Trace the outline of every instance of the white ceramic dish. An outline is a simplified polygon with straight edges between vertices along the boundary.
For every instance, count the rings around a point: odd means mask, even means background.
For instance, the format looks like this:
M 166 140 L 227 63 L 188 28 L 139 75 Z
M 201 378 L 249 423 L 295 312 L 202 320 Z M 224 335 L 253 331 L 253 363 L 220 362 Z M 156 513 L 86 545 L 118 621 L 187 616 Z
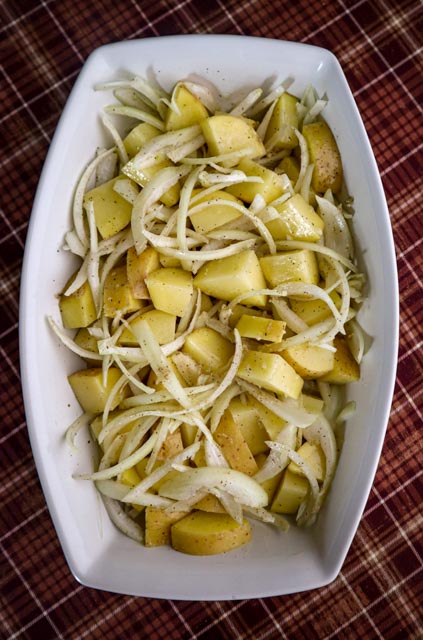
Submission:
M 56 131 L 40 181 L 30 223 L 22 279 L 20 327 L 21 366 L 26 413 L 33 452 L 47 502 L 70 569 L 82 584 L 106 590 L 143 596 L 196 600 L 239 599 L 290 593 L 321 587 L 337 577 L 357 528 L 376 471 L 389 414 L 395 377 L 398 334 L 398 300 L 396 263 L 388 212 L 376 164 L 361 119 L 340 66 L 331 52 L 315 47 L 288 42 L 236 36 L 178 36 L 124 42 L 100 47 L 88 59 L 74 87 Z M 46 314 L 58 317 L 57 294 L 71 271 L 70 257 L 59 250 L 70 223 L 70 205 L 76 180 L 97 146 L 106 142 L 97 117 L 101 107 L 111 101 L 110 93 L 93 92 L 94 83 L 118 78 L 125 72 L 154 76 L 167 89 L 177 80 L 194 74 L 212 81 L 224 94 L 292 76 L 296 79 L 290 91 L 299 94 L 309 82 L 330 98 L 325 114 L 337 138 L 344 163 L 348 188 L 355 198 L 355 230 L 365 259 L 370 293 L 359 314 L 363 327 L 374 339 L 363 365 L 361 380 L 349 388 L 349 397 L 357 401 L 357 412 L 349 421 L 339 467 L 327 502 L 314 528 L 305 531 L 293 528 L 286 535 L 262 524 L 254 525 L 253 543 L 223 556 L 191 557 L 166 548 L 144 549 L 114 529 L 91 483 L 72 479 L 72 473 L 91 469 L 91 453 L 85 441 L 79 454 L 71 454 L 63 439 L 66 428 L 80 411 L 65 376 L 77 368 L 79 360 L 62 347 L 47 326 Z

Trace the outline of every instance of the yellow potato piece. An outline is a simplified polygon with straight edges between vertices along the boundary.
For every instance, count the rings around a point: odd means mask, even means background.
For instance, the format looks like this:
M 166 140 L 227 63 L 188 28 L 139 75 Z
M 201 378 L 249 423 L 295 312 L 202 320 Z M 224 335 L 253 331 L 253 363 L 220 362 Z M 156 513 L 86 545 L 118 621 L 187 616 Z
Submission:
M 324 225 L 323 221 L 313 208 L 304 199 L 300 194 L 296 194 L 283 203 L 273 206 L 280 215 L 280 216 L 267 222 L 266 225 L 275 240 L 283 240 L 288 239 L 312 242 L 317 242 L 322 236 Z
M 234 346 L 231 342 L 209 327 L 201 327 L 193 331 L 186 338 L 182 351 L 190 356 L 203 367 L 205 371 L 211 372 L 215 372 L 221 369 L 227 365 L 232 357 L 234 352 Z
M 307 343 L 286 348 L 281 354 L 284 358 L 303 379 L 310 380 L 315 378 L 319 378 L 331 371 L 334 365 L 334 354 L 333 352 L 318 346 Z
M 160 345 L 170 342 L 174 339 L 176 328 L 176 316 L 155 309 L 144 313 L 140 317 L 136 318 L 129 323 L 129 327 L 136 327 L 142 320 L 146 320 Z M 125 328 L 122 333 L 119 339 L 119 344 L 126 346 L 138 346 L 139 344 L 134 334 L 130 328 Z
M 289 514 L 295 514 L 307 494 L 309 486 L 308 480 L 304 477 L 294 473 L 286 469 L 283 475 L 282 479 L 273 499 L 270 510 L 276 513 Z
M 174 166 L 172 162 L 166 157 L 160 154 L 157 157 L 155 164 L 140 169 L 138 168 L 135 170 L 132 163 L 129 163 L 122 168 L 122 172 L 142 187 L 145 187 L 158 172 L 167 167 Z M 180 186 L 178 182 L 172 186 L 160 197 L 160 201 L 166 206 L 170 207 L 175 205 L 179 201 L 180 193 Z
M 155 308 L 176 316 L 183 316 L 189 305 L 193 294 L 193 279 L 191 273 L 178 268 L 162 268 L 148 274 L 145 281 L 151 298 Z
M 331 371 L 320 378 L 323 381 L 335 384 L 346 384 L 352 382 L 358 381 L 360 377 L 360 367 L 352 355 L 347 342 L 345 338 L 339 336 L 334 339 L 334 345 L 336 349 L 334 356 L 334 365 Z
M 200 233 L 207 233 L 224 225 L 242 216 L 241 212 L 229 204 L 215 202 L 223 200 L 232 203 L 243 204 L 235 196 L 225 191 L 218 190 L 199 199 L 191 208 L 196 207 L 201 204 L 205 206 L 194 213 L 189 213 L 189 217 L 195 230 Z M 193 191 L 193 195 L 198 195 L 202 190 Z
M 232 153 L 249 148 L 249 152 L 246 157 L 253 158 L 258 158 L 265 154 L 266 151 L 263 143 L 252 126 L 244 119 L 226 114 L 212 116 L 204 120 L 200 123 L 208 147 L 209 155 L 213 156 Z M 233 166 L 238 163 L 237 159 L 230 161 L 223 161 L 224 166 Z
M 88 329 L 84 328 L 79 329 L 74 338 L 75 343 L 82 348 L 94 353 L 98 353 L 97 339 L 89 333 Z M 98 360 L 84 359 L 86 361 L 95 362 L 93 363 L 97 364 Z
M 242 402 L 239 398 L 235 398 L 230 403 L 227 410 L 231 415 L 233 420 L 238 427 L 251 453 L 255 456 L 268 450 L 265 441 L 269 439 L 268 434 L 260 420 L 258 414 L 256 407 L 251 403 L 248 398 L 246 402 Z
M 144 122 L 134 127 L 124 139 L 123 143 L 129 157 L 135 156 L 146 143 L 153 138 L 161 134 L 161 131 L 152 125 Z
M 192 555 L 212 555 L 226 552 L 239 547 L 249 542 L 251 538 L 251 528 L 249 523 L 245 518 L 241 526 L 227 514 L 211 513 L 196 511 L 181 519 L 171 527 L 171 544 L 175 550 Z
M 241 378 L 264 389 L 296 399 L 300 395 L 303 385 L 303 380 L 288 363 L 279 354 L 261 352 L 250 350 L 246 350 L 238 370 L 237 375 Z
M 104 411 L 109 396 L 114 386 L 121 376 L 121 371 L 117 368 L 111 366 L 108 370 L 106 385 L 103 385 L 103 375 L 102 368 L 91 368 L 78 371 L 70 375 L 68 378 L 70 385 L 79 403 L 85 412 L 95 413 L 99 413 Z M 116 394 L 110 409 L 116 408 L 124 397 L 128 395 L 129 391 L 126 385 Z
M 91 289 L 87 280 L 80 288 L 70 295 L 61 294 L 59 301 L 59 305 L 63 326 L 68 329 L 85 328 L 94 322 L 97 318 L 97 314 Z M 66 285 L 64 290 L 66 290 L 76 276 L 72 276 Z
M 93 202 L 95 222 L 99 232 L 105 240 L 120 231 L 128 225 L 131 219 L 132 209 L 132 204 L 127 201 L 114 190 L 114 186 L 119 177 L 111 180 L 87 192 L 84 197 L 84 206 L 86 207 L 89 201 Z
M 281 480 L 282 472 L 281 472 L 272 477 L 259 483 L 263 488 L 266 492 L 268 496 L 268 504 L 271 504 L 275 493 L 278 486 Z M 268 456 L 264 453 L 261 453 L 255 457 L 259 469 L 263 466 Z
M 265 288 L 266 285 L 257 255 L 251 249 L 238 254 L 208 262 L 201 267 L 194 279 L 194 285 L 203 292 L 214 297 L 229 301 L 244 293 Z M 266 295 L 253 295 L 243 300 L 243 305 L 260 306 L 266 306 Z
M 214 438 L 221 449 L 223 454 L 233 470 L 234 469 L 252 477 L 258 470 L 256 462 L 239 426 L 235 421 L 231 412 L 226 411 L 214 433 Z
M 300 300 L 290 299 L 290 304 L 293 311 L 310 326 L 314 325 L 332 316 L 332 313 L 327 304 L 321 300 Z M 338 293 L 336 291 L 332 291 L 329 295 L 338 309 L 340 308 L 342 300 Z
M 165 118 L 165 126 L 167 131 L 177 130 L 197 124 L 209 116 L 208 111 L 198 98 L 193 95 L 183 84 L 178 83 L 173 91 L 172 102 L 176 107 L 176 109 L 168 108 Z
M 262 340 L 270 342 L 279 342 L 281 341 L 285 331 L 286 323 L 282 321 L 268 318 L 250 315 L 242 315 L 236 326 L 241 336 L 261 341 Z
M 312 181 L 312 186 L 315 191 L 319 193 L 323 193 L 329 189 L 336 193 L 340 191 L 342 185 L 343 171 L 341 158 L 338 146 L 331 130 L 325 121 L 319 121 L 303 126 L 302 133 L 306 140 L 308 145 L 310 156 L 310 161 L 314 166 Z
M 150 547 L 161 546 L 170 544 L 171 540 L 171 526 L 186 516 L 186 512 L 169 512 L 164 509 L 149 506 L 145 508 L 145 546 Z
M 149 273 L 160 268 L 159 253 L 152 247 L 147 247 L 142 253 L 138 254 L 133 246 L 127 251 L 127 276 L 129 285 L 134 298 L 143 299 L 149 299 L 149 294 L 145 283 L 145 279 Z
M 319 280 L 319 274 L 317 262 L 314 252 L 307 250 L 297 250 L 295 251 L 289 251 L 260 258 L 260 264 L 265 278 L 272 287 L 288 282 L 298 281 L 308 284 L 318 284 Z
M 318 481 L 322 482 L 325 476 L 326 462 L 324 454 L 320 446 L 306 441 L 297 451 L 297 454 L 308 464 Z M 288 466 L 288 470 L 293 473 L 300 475 L 304 475 L 300 467 L 295 463 L 292 460 Z
M 285 428 L 287 424 L 286 421 L 281 418 L 271 411 L 261 403 L 252 397 L 249 397 L 249 401 L 256 409 L 259 420 L 263 426 L 268 435 L 267 439 L 276 440 L 281 431 Z
M 125 264 L 111 269 L 105 280 L 103 294 L 103 312 L 106 317 L 113 318 L 120 314 L 126 314 L 131 313 L 140 309 L 145 305 L 144 301 L 134 297 L 127 276 L 127 268 Z
M 207 494 L 204 498 L 200 499 L 194 506 L 194 509 L 207 512 L 214 513 L 226 513 L 226 512 L 220 501 L 219 501 L 217 497 L 211 494 Z
M 295 184 L 298 179 L 300 171 L 300 164 L 296 157 L 290 156 L 286 156 L 288 157 L 283 158 L 277 167 L 281 172 L 286 174 L 291 181 Z
M 298 144 L 298 139 L 293 128 L 298 128 L 298 118 L 296 106 L 298 99 L 285 91 L 278 99 L 267 128 L 265 141 L 268 142 L 276 136 L 276 142 L 273 148 L 274 150 L 295 148 Z
M 261 195 L 267 204 L 281 196 L 284 192 L 280 176 L 276 172 L 248 159 L 243 159 L 236 168 L 237 169 L 244 172 L 247 176 L 256 176 L 261 178 L 262 182 L 246 182 L 233 185 L 227 188 L 228 192 L 247 203 L 251 203 L 256 195 Z

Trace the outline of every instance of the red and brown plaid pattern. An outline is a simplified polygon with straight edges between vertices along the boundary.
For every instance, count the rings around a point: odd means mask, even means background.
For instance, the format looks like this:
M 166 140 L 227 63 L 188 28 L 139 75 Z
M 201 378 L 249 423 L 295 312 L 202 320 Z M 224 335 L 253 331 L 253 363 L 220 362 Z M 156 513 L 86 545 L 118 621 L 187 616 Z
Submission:
M 423 10 L 420 0 L 333 0 L 326 2 L 251 0 L 130 0 L 126 2 L 63 0 L 3 0 L 0 4 L 1 187 L 0 230 L 0 399 L 0 637 L 28 639 L 139 638 L 230 639 L 322 639 L 381 638 L 418 640 L 423 634 L 420 615 L 422 596 L 421 440 L 423 384 L 422 335 L 423 316 L 422 225 L 423 171 L 423 71 L 422 54 Z M 20 270 L 28 220 L 40 171 L 60 113 L 83 62 L 95 47 L 118 40 L 179 33 L 231 33 L 295 40 L 326 47 L 339 58 L 359 106 L 376 155 L 387 197 L 396 242 L 401 298 L 401 334 L 397 382 L 391 418 L 377 475 L 359 528 L 339 577 L 330 586 L 308 593 L 248 601 L 195 603 L 133 598 L 82 588 L 70 574 L 49 516 L 31 455 L 20 391 L 18 355 L 18 303 Z

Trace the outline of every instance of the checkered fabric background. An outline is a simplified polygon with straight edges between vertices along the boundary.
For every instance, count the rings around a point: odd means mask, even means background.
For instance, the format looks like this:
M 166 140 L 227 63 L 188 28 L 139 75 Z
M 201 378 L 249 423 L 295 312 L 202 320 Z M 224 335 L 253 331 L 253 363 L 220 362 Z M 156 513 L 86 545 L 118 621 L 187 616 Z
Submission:
M 304 0 L 126 0 L 1 0 L 0 5 L 0 185 L 0 355 L 0 637 L 13 639 L 90 638 L 245 639 L 413 638 L 423 637 L 418 601 L 422 605 L 421 504 L 422 449 L 421 445 L 423 370 L 421 327 L 423 323 L 422 221 L 423 177 L 422 127 L 423 75 L 422 54 L 423 6 L 420 0 L 323 0 L 317 3 Z M 94 48 L 113 41 L 180 33 L 233 33 L 294 40 L 326 47 L 339 58 L 361 112 L 376 155 L 388 201 L 396 245 L 401 297 L 401 335 L 396 392 L 381 461 L 361 523 L 340 575 L 330 586 L 307 593 L 247 601 L 194 603 L 135 598 L 97 591 L 80 586 L 70 574 L 49 516 L 31 454 L 21 396 L 18 354 L 18 302 L 20 271 L 31 206 L 43 162 L 62 109 L 84 61 Z

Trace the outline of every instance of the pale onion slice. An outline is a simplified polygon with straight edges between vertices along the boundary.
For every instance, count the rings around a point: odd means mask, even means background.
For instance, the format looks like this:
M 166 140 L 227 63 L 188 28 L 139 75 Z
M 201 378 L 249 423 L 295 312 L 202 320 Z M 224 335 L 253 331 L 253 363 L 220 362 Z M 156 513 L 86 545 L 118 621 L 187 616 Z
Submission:
M 241 388 L 235 383 L 233 383 L 224 390 L 216 399 L 211 410 L 210 417 L 210 431 L 213 433 L 216 429 L 224 413 L 228 407 L 232 399 L 241 394 Z
M 125 441 L 119 456 L 119 462 L 121 462 L 132 454 L 139 446 L 144 437 L 157 420 L 157 417 L 153 416 L 148 416 L 138 421 L 130 431 Z
M 324 407 L 323 412 L 326 418 L 331 422 L 333 421 L 338 414 L 340 410 L 341 397 L 340 393 L 340 389 L 338 385 L 332 385 L 317 379 L 317 385 L 319 393 L 324 402 Z
M 305 172 L 303 180 L 301 186 L 300 193 L 304 200 L 309 204 L 310 198 L 310 190 L 312 177 L 314 168 L 314 164 L 309 164 Z
M 63 295 L 67 296 L 71 295 L 75 292 L 86 282 L 88 275 L 88 264 L 89 256 L 85 255 L 83 262 L 78 271 L 75 277 L 71 283 L 64 292 Z M 86 255 L 86 249 L 85 252 Z
M 204 440 L 204 450 L 207 467 L 214 467 L 229 468 L 229 465 L 221 449 L 214 440 Z
M 81 347 L 76 344 L 67 334 L 64 329 L 59 326 L 51 316 L 47 316 L 47 320 L 50 326 L 56 335 L 67 348 L 77 355 L 84 359 L 88 359 L 101 361 L 102 357 L 101 355 L 88 350 Z
M 124 145 L 121 137 L 117 129 L 112 122 L 107 116 L 106 114 L 102 114 L 101 119 L 104 126 L 110 134 L 116 146 L 119 156 L 120 161 L 122 165 L 126 164 L 128 161 L 128 155 Z
M 289 530 L 290 526 L 288 521 L 284 517 L 279 514 L 269 512 L 267 509 L 259 508 L 244 507 L 245 512 L 256 520 L 276 526 L 286 533 Z
M 87 202 L 87 215 L 89 231 L 89 250 L 87 264 L 87 276 L 98 318 L 101 313 L 102 303 L 102 296 L 100 296 L 100 278 L 99 274 L 100 258 L 98 248 L 98 235 L 94 213 L 94 206 L 92 201 Z
M 262 111 L 268 106 L 277 100 L 287 89 L 292 82 L 288 79 L 288 80 L 279 85 L 260 100 L 249 112 L 249 116 L 253 117 L 253 116 L 258 114 Z
M 112 189 L 128 202 L 133 205 L 139 192 L 139 191 L 132 181 L 128 178 L 124 178 L 116 181 Z
M 335 473 L 337 464 L 337 448 L 336 441 L 332 427 L 328 420 L 320 413 L 311 426 L 305 428 L 303 434 L 306 440 L 313 444 L 319 445 L 324 452 L 326 464 L 326 470 L 325 477 L 318 496 L 317 508 L 319 510 L 329 489 Z
M 161 131 L 165 131 L 165 126 L 162 120 L 154 115 L 147 111 L 141 110 L 130 106 L 120 105 L 109 105 L 104 107 L 104 111 L 111 114 L 116 115 L 120 115 L 125 116 L 148 123 Z
M 316 195 L 316 199 L 319 206 L 320 215 L 324 222 L 324 232 L 325 244 L 334 251 L 348 259 L 354 256 L 354 248 L 351 233 L 348 224 L 343 216 L 342 211 L 327 199 Z
M 75 255 L 79 256 L 83 259 L 86 253 L 86 248 L 81 242 L 79 238 L 74 230 L 68 231 L 65 235 L 65 240 L 63 246 L 63 250 L 69 251 Z
M 289 463 L 289 458 L 286 451 L 271 449 L 263 465 L 253 477 L 257 482 L 261 483 L 276 476 L 284 470 Z M 296 445 L 298 428 L 291 424 L 287 424 L 282 428 L 275 441 L 275 442 L 285 446 L 290 450 L 294 450 Z
M 135 540 L 136 542 L 143 543 L 144 539 L 144 534 L 142 528 L 130 516 L 126 514 L 119 502 L 105 496 L 101 496 L 108 514 L 111 520 L 120 531 L 130 538 Z
M 78 450 L 75 444 L 75 439 L 77 435 L 82 429 L 87 428 L 94 417 L 94 414 L 87 412 L 85 412 L 76 419 L 68 428 L 66 432 L 65 437 L 67 443 L 72 450 L 76 452 Z
M 355 414 L 356 408 L 356 402 L 354 401 L 349 401 L 343 408 L 339 413 L 336 419 L 335 423 L 337 427 L 339 426 L 351 416 Z
M 309 165 L 309 155 L 308 146 L 306 141 L 303 135 L 295 128 L 295 133 L 298 139 L 300 147 L 301 158 L 300 163 L 300 170 L 299 175 L 294 187 L 294 190 L 297 194 L 301 189 L 301 188 L 307 169 Z
M 299 427 L 305 427 L 310 425 L 316 418 L 316 414 L 310 413 L 304 410 L 298 401 L 290 399 L 281 400 L 267 392 L 246 381 L 241 379 L 237 379 L 237 384 L 264 405 L 264 406 L 287 422 Z
M 200 447 L 200 443 L 198 442 L 187 447 L 180 453 L 167 460 L 157 469 L 151 473 L 130 491 L 124 499 L 124 502 L 132 502 L 136 504 L 139 496 L 144 494 L 157 482 L 166 476 L 175 464 L 180 464 L 187 460 L 192 459 L 198 451 Z
M 212 88 L 201 83 L 186 80 L 181 83 L 193 94 L 193 95 L 199 99 L 208 110 L 208 111 L 213 113 L 216 109 L 216 99 L 215 92 Z
M 181 423 L 181 421 L 174 420 L 170 418 L 162 418 L 159 423 L 155 430 L 157 434 L 157 438 L 152 451 L 148 460 L 145 471 L 149 475 L 153 469 L 157 459 L 158 454 L 162 446 L 168 435 L 172 433 Z
M 265 507 L 268 501 L 268 497 L 265 491 L 258 483 L 248 476 L 236 470 L 220 467 L 203 467 L 195 469 L 190 469 L 184 473 L 163 483 L 159 490 L 159 495 L 177 500 L 181 500 L 186 499 L 193 495 L 196 491 L 204 489 L 219 489 L 225 491 L 238 500 L 241 505 L 245 505 L 253 507 Z
M 285 322 L 286 322 L 287 327 L 296 333 L 300 333 L 305 331 L 309 328 L 306 322 L 301 318 L 291 309 L 286 301 L 280 298 L 271 298 L 270 301 L 279 318 Z
M 199 149 L 205 144 L 205 137 L 201 134 L 186 142 L 182 145 L 171 150 L 167 152 L 167 156 L 171 161 L 175 163 L 180 162 L 184 158 L 188 156 Z
M 168 132 L 157 136 L 145 144 L 137 154 L 122 169 L 124 173 L 130 177 L 137 174 L 139 170 L 146 168 L 156 163 L 158 154 L 166 154 L 192 140 L 201 134 L 201 128 L 198 124 L 175 131 Z
M 269 107 L 266 113 L 260 123 L 257 129 L 257 133 L 260 138 L 264 140 L 266 135 L 269 124 L 274 110 L 276 105 L 276 100 Z M 271 147 L 266 147 L 266 151 L 270 151 Z
M 95 482 L 95 486 L 102 495 L 112 499 L 121 501 L 123 499 L 130 489 L 127 485 L 117 481 L 113 480 L 101 480 Z
M 223 507 L 226 511 L 240 526 L 243 522 L 243 506 L 228 492 L 220 489 L 212 488 L 208 490 L 210 494 L 215 496 L 221 503 Z
M 92 481 L 110 479 L 117 476 L 133 466 L 149 455 L 153 449 L 155 442 L 157 438 L 157 434 L 153 433 L 145 443 L 137 450 L 124 460 L 110 467 L 105 468 L 93 473 L 80 474 L 73 476 L 77 478 L 87 480 L 94 480 Z
M 230 115 L 239 117 L 243 115 L 261 98 L 263 91 L 261 88 L 256 88 L 249 92 L 236 106 L 231 109 L 229 113 Z
M 355 319 L 351 319 L 349 322 L 348 333 L 347 337 L 349 346 L 352 354 L 357 363 L 360 364 L 362 360 L 365 350 L 365 335 L 363 329 Z

